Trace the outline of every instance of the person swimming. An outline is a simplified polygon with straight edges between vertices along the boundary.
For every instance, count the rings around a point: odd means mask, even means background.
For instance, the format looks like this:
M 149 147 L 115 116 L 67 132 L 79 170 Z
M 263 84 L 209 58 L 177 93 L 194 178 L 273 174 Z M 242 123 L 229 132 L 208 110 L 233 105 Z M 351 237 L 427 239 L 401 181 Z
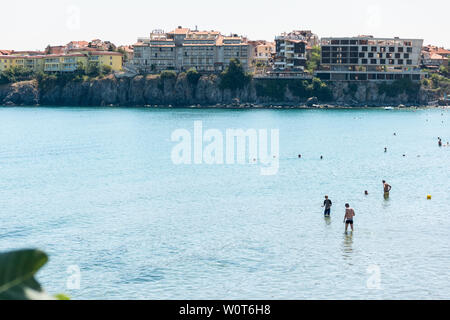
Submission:
M 385 180 L 381 181 L 383 182 L 384 195 L 385 199 L 388 199 L 390 195 L 390 192 L 392 188 Z
M 365 192 L 366 197 L 367 196 L 369 195 L 369 194 L 367 190 Z

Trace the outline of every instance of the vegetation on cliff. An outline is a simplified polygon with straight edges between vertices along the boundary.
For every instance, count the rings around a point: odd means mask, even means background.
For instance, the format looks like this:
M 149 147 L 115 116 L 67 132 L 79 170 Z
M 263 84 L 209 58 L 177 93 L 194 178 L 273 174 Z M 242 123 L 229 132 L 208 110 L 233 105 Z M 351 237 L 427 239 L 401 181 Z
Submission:
M 220 74 L 220 82 L 219 86 L 222 90 L 227 89 L 234 91 L 238 89 L 242 89 L 250 83 L 253 77 L 248 73 L 245 72 L 241 63 L 238 59 L 231 59 L 230 63 L 226 70 Z
M 314 71 L 318 70 L 321 62 L 321 47 L 319 46 L 313 46 L 311 50 L 310 56 L 307 62 L 306 69 L 311 75 L 314 74 Z
M 308 80 L 296 80 L 274 79 L 260 80 L 255 83 L 255 89 L 258 97 L 267 97 L 279 101 L 283 101 L 286 97 L 287 89 L 296 97 L 305 100 L 311 97 L 317 97 L 321 101 L 331 101 L 333 96 L 331 90 L 326 83 L 315 77 L 312 81 Z
M 68 82 L 88 81 L 111 74 L 112 70 L 110 66 L 104 65 L 100 67 L 97 62 L 90 62 L 86 65 L 79 63 L 76 70 L 73 72 L 49 73 L 39 72 L 33 72 L 23 67 L 17 66 L 11 67 L 4 71 L 0 72 L 0 84 L 16 83 L 17 82 L 31 80 L 37 80 L 40 86 L 45 88 L 49 85 L 60 84 L 64 84 Z
M 420 90 L 421 85 L 417 82 L 413 82 L 412 80 L 408 79 L 400 79 L 394 81 L 390 83 L 384 82 L 378 84 L 378 90 L 380 94 L 384 94 L 389 97 L 394 97 L 398 95 L 403 93 L 407 94 L 409 98 L 413 98 L 417 96 Z

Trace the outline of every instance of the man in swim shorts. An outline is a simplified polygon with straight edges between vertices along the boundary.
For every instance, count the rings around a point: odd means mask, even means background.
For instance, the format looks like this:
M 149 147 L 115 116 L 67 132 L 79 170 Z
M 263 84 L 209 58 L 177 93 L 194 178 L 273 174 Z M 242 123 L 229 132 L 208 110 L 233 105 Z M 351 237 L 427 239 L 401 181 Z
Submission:
M 390 194 L 390 192 L 392 188 L 385 180 L 381 181 L 383 182 L 384 195 L 385 199 L 389 198 Z
M 332 202 L 326 194 L 324 203 L 322 207 L 325 207 L 325 211 L 324 213 L 325 217 L 330 217 L 331 211 Z
M 355 215 L 354 209 L 349 207 L 351 206 L 348 204 L 345 205 L 346 209 L 344 219 L 344 223 L 346 224 L 345 231 L 346 233 L 350 224 L 352 231 L 354 231 L 354 228 L 353 223 L 354 225 L 353 219 Z

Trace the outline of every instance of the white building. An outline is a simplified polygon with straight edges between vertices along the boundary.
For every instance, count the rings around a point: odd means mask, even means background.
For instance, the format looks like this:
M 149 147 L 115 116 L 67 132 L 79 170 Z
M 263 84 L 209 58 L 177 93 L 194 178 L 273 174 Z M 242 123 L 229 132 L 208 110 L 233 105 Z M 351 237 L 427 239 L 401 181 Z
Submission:
M 191 30 L 187 28 L 179 27 L 173 31 L 166 33 L 161 30 L 156 30 L 152 32 L 149 38 L 142 38 L 138 39 L 138 43 L 134 45 L 134 57 L 132 61 L 133 65 L 141 72 L 159 72 L 163 70 L 175 70 L 179 72 L 193 68 L 203 72 L 219 72 L 224 70 L 229 63 L 231 59 L 235 58 L 239 59 L 245 70 L 248 70 L 250 50 L 246 39 L 237 35 L 225 36 L 217 31 L 203 31 Z

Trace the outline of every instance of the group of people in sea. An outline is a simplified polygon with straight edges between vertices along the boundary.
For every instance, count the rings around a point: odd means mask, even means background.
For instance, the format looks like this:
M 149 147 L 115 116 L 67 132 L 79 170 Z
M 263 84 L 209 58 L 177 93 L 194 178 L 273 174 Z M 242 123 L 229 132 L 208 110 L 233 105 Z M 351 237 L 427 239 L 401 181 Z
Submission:
M 351 205 L 347 203 L 345 205 L 345 216 L 344 214 L 345 231 L 347 234 L 349 225 L 353 233 L 354 229 L 354 224 L 355 210 L 349 206 Z M 324 214 L 325 218 L 331 218 L 331 208 L 333 204 L 328 195 L 326 195 L 323 203 L 322 208 L 325 208 Z M 390 191 L 392 190 L 392 186 L 388 184 L 385 180 L 382 180 L 384 196 L 385 200 L 388 200 L 390 196 Z M 450 147 L 450 143 L 448 141 L 446 145 L 443 145 L 442 140 L 439 136 L 438 138 L 438 143 L 439 147 Z M 383 152 L 387 153 L 389 148 L 385 147 Z M 363 193 L 367 196 L 370 194 L 367 190 Z M 300 160 L 303 156 L 299 153 L 298 157 Z M 323 160 L 323 156 L 320 156 L 320 159 Z M 394 137 L 398 134 L 394 133 Z M 404 158 L 407 155 L 403 155 Z
M 355 211 L 350 205 L 351 204 L 347 203 L 345 205 L 345 212 L 344 219 L 343 223 L 345 224 L 345 233 L 349 232 L 348 231 L 348 227 L 350 226 L 353 233 L 354 229 L 354 217 L 356 216 Z M 330 218 L 331 216 L 331 208 L 333 204 L 328 195 L 326 195 L 322 207 L 325 208 L 324 214 L 325 218 Z M 382 181 L 383 185 L 384 197 L 387 201 L 390 195 L 390 191 L 392 190 L 392 186 L 388 184 L 385 180 Z M 367 190 L 366 189 L 365 194 L 367 197 L 369 194 Z

